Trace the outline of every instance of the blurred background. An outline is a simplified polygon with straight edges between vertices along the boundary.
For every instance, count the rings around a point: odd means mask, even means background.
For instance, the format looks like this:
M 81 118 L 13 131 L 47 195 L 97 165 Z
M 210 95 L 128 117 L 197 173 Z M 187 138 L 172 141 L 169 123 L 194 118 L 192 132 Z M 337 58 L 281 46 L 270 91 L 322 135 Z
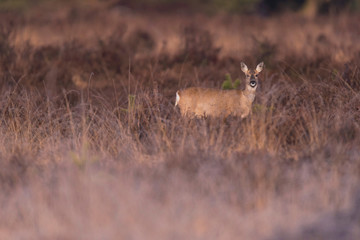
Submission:
M 265 0 L 0 0 L 0 239 L 265 239 L 347 239 L 360 239 L 360 27 L 360 0 L 295 0 L 291 1 Z M 265 64 L 252 108 L 252 115 L 245 119 L 232 118 L 191 120 L 182 118 L 174 104 L 176 91 L 188 87 L 208 87 L 220 89 L 244 88 L 244 74 L 239 67 L 242 60 L 251 68 L 263 60 Z
M 42 4 L 61 5 L 92 4 L 96 2 L 107 5 L 110 7 L 121 7 L 133 10 L 146 11 L 171 12 L 198 13 L 214 14 L 221 12 L 236 14 L 257 14 L 267 16 L 287 11 L 296 12 L 300 12 L 307 15 L 324 14 L 335 14 L 343 11 L 350 12 L 358 12 L 360 9 L 360 0 L 291 0 L 287 1 L 277 0 L 73 0 L 35 0 L 31 1 L 25 0 L 0 0 L 0 7 L 1 11 L 25 11 L 31 8 Z

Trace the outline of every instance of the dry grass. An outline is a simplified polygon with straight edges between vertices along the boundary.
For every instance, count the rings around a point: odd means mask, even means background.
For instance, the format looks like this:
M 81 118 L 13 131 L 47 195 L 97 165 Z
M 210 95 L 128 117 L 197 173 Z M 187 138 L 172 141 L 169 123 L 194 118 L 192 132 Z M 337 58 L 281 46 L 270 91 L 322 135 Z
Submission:
M 0 239 L 302 239 L 358 239 L 360 235 L 359 179 L 360 173 L 360 51 L 358 16 L 323 17 L 312 20 L 290 15 L 263 19 L 253 17 L 219 16 L 211 18 L 202 16 L 170 16 L 125 12 L 121 9 L 89 6 L 85 8 L 64 9 L 53 14 L 35 10 L 25 16 L 1 15 L 0 54 L 0 187 Z M 252 65 L 264 59 L 266 67 L 251 116 L 243 120 L 235 118 L 194 120 L 183 119 L 173 105 L 176 89 L 191 86 L 205 86 L 219 88 L 229 72 L 234 78 L 243 77 L 239 65 L 241 59 Z

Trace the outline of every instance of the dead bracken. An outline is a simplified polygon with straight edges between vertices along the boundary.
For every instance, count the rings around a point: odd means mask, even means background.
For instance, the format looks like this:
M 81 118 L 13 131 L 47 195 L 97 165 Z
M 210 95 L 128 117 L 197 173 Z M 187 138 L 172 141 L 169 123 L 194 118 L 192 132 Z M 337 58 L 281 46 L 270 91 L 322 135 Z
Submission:
M 299 12 L 268 16 L 265 12 L 251 14 L 247 8 L 244 15 L 211 13 L 197 14 L 182 11 L 183 4 L 191 1 L 176 1 L 176 12 L 166 9 L 144 10 L 152 1 L 142 1 L 138 10 L 130 8 L 135 1 L 59 1 L 39 1 L 31 8 L 31 1 L 0 1 L 0 7 L 25 4 L 20 10 L 7 9 L 0 12 L 0 239 L 359 239 L 360 123 L 360 64 L 359 17 L 354 13 L 316 16 L 308 6 Z M 237 116 L 234 108 L 229 110 L 230 116 L 222 117 L 187 118 L 182 116 L 183 110 L 173 106 L 176 91 L 192 87 L 217 89 L 210 99 L 218 98 L 220 90 L 225 95 L 256 86 L 256 95 Z M 243 72 L 249 73 L 241 61 L 260 72 L 264 60 L 264 68 L 257 81 L 253 71 L 247 79 Z M 210 108 L 189 111 L 200 115 L 214 113 Z M 227 98 L 222 105 L 231 107 L 237 99 Z M 207 90 L 193 90 L 199 101 Z M 186 95 L 179 91 L 179 106 Z M 311 1 L 329 4 L 333 1 Z M 218 5 L 228 1 L 215 1 Z M 231 89 L 221 90 L 223 85 Z

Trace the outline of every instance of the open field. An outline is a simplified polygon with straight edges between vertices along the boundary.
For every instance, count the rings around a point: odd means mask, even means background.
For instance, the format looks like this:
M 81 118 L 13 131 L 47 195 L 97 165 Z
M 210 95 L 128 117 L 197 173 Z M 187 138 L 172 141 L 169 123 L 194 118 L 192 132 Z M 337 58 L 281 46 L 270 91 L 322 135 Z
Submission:
M 309 18 L 296 14 L 285 14 L 271 17 L 241 16 L 220 14 L 211 16 L 179 13 L 165 14 L 137 12 L 116 6 L 94 3 L 75 7 L 64 7 L 55 11 L 45 5 L 22 14 L 0 13 L 0 239 L 360 239 L 360 40 L 359 15 L 338 15 Z M 251 116 L 245 119 L 183 119 L 174 104 L 176 90 L 191 86 L 220 88 L 228 73 L 234 79 L 245 79 L 239 65 L 242 60 L 251 68 L 261 61 L 265 63 Z

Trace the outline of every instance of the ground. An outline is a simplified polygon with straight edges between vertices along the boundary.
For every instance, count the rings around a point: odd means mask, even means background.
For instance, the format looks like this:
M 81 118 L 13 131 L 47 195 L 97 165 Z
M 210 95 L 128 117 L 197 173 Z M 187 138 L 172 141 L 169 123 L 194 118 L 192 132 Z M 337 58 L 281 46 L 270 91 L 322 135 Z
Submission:
M 292 13 L 271 16 L 215 14 L 141 12 L 102 3 L 54 8 L 48 5 L 40 6 L 21 14 L 10 11 L 0 13 L 0 120 L 0 205 L 0 239 L 317 239 L 360 239 L 359 187 L 360 162 L 360 69 L 359 15 L 343 14 L 311 17 Z M 176 90 L 192 86 L 220 88 L 227 74 L 244 81 L 240 66 L 242 60 L 252 69 L 260 60 L 265 62 L 251 115 L 245 119 L 182 119 L 178 108 L 174 107 Z

